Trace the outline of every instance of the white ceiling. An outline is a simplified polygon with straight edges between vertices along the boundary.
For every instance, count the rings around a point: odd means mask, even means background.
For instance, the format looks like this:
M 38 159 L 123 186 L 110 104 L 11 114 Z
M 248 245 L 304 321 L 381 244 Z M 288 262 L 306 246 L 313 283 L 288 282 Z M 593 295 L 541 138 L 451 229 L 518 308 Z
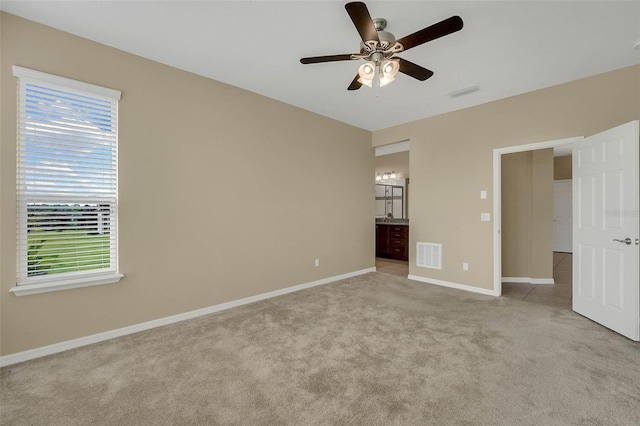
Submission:
M 66 1 L 4 1 L 0 3 L 1 10 L 166 64 L 252 91 L 367 130 L 376 130 L 640 63 L 640 50 L 631 47 L 640 39 L 640 1 L 372 1 L 366 2 L 372 16 L 388 19 L 387 30 L 399 38 L 453 15 L 460 15 L 465 27 L 459 32 L 414 48 L 400 56 L 434 71 L 435 75 L 423 83 L 401 74 L 392 84 L 380 89 L 361 88 L 358 92 L 345 90 L 357 72 L 359 62 L 351 61 L 304 65 L 299 63 L 299 57 L 357 52 L 360 38 L 344 8 L 345 1 Z M 451 99 L 446 93 L 477 84 L 481 91 Z

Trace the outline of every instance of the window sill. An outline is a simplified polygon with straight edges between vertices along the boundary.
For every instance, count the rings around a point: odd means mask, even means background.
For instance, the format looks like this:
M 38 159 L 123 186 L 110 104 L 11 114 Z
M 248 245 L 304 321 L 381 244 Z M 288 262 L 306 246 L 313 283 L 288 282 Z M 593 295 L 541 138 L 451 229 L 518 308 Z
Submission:
M 116 273 L 111 273 L 111 274 L 88 277 L 77 278 L 61 280 L 52 282 L 32 284 L 16 285 L 9 290 L 17 296 L 22 296 L 57 291 L 105 284 L 118 283 L 124 274 Z

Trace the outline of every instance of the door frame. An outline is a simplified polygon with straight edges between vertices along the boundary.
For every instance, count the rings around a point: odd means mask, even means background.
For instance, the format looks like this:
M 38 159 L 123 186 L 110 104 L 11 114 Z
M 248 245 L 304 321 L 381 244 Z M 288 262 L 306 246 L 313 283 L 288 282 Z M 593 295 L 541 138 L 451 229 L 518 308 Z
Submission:
M 493 149 L 493 220 L 493 261 L 494 277 L 493 294 L 500 297 L 502 293 L 502 258 L 501 217 L 502 198 L 501 189 L 501 162 L 503 154 L 531 151 L 549 148 L 553 148 L 565 145 L 580 143 L 584 139 L 584 136 L 574 137 L 521 145 Z

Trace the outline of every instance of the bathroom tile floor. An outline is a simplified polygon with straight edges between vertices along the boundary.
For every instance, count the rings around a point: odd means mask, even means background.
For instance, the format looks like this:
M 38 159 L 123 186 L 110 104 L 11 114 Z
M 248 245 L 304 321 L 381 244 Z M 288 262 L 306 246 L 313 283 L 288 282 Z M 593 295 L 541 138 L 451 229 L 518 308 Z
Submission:
M 568 309 L 572 308 L 572 253 L 566 253 L 554 252 L 553 257 L 553 277 L 556 284 L 537 284 L 515 283 L 502 283 L 502 296 L 550 306 L 560 307 Z
M 407 261 L 403 261 L 391 259 L 380 258 L 376 257 L 376 264 L 375 262 L 377 272 L 385 273 L 400 276 L 407 278 L 409 271 L 409 266 Z

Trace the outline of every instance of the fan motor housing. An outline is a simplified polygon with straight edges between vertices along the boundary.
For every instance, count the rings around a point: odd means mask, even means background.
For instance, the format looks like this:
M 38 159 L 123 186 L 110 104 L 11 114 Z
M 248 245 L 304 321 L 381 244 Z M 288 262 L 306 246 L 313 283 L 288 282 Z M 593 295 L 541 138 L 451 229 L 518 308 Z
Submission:
M 384 52 L 393 47 L 396 42 L 395 36 L 391 33 L 385 30 L 387 24 L 387 20 L 383 18 L 374 18 L 373 23 L 376 30 L 380 42 L 375 41 L 373 40 L 361 41 L 360 46 L 360 52 L 363 53 Z

